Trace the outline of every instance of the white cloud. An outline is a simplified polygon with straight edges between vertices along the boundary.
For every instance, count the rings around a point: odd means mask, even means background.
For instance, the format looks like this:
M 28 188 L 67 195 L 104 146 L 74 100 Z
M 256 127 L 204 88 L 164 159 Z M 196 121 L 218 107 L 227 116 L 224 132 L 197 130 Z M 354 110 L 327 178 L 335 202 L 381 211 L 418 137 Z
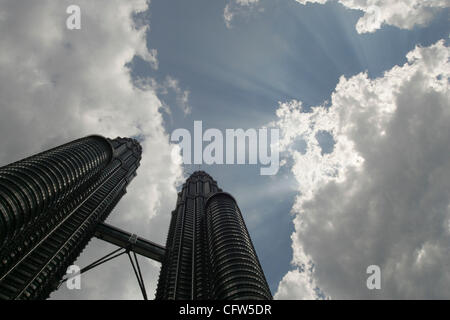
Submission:
M 383 24 L 392 25 L 404 29 L 411 29 L 416 25 L 424 25 L 428 23 L 439 10 L 450 6 L 450 2 L 446 0 L 360 0 L 336 0 L 343 5 L 351 9 L 360 10 L 364 12 L 364 14 L 357 23 L 356 28 L 359 33 L 373 32 L 381 28 Z M 324 4 L 330 0 L 296 0 L 300 4 L 315 3 Z
M 130 186 L 127 194 L 110 217 L 111 223 L 163 244 L 171 211 L 175 205 L 176 196 L 175 183 L 181 176 L 181 167 L 171 162 L 171 149 L 168 136 L 164 129 L 160 109 L 162 105 L 151 86 L 134 87 L 129 72 L 125 66 L 136 54 L 157 68 L 156 50 L 147 50 L 146 28 L 135 26 L 132 19 L 133 14 L 147 10 L 149 4 L 144 0 L 115 1 L 109 0 L 94 1 L 81 0 L 77 2 L 82 11 L 82 30 L 67 30 L 66 25 L 66 8 L 73 2 L 48 0 L 35 1 L 11 0 L 2 2 L 0 26 L 0 134 L 3 138 L 1 142 L 0 164 L 3 165 L 53 146 L 87 135 L 95 133 L 114 138 L 118 136 L 141 136 L 144 153 L 137 177 Z M 134 279 L 123 275 L 132 275 L 129 265 L 115 269 L 122 274 L 116 274 L 106 267 L 101 270 L 101 282 L 92 277 L 90 286 L 102 288 L 103 296 L 96 290 L 80 293 L 80 297 L 140 297 L 140 292 Z M 150 261 L 147 265 L 154 280 L 148 294 L 153 295 L 159 268 Z M 101 254 L 90 248 L 80 261 L 85 263 Z M 64 292 L 57 297 L 72 297 L 73 292 Z M 126 287 L 135 288 L 131 293 L 121 289 Z M 94 243 L 92 247 L 101 248 L 103 244 Z
M 332 96 L 330 106 L 316 106 L 308 113 L 298 101 L 279 104 L 277 124 L 282 131 L 282 147 L 293 160 L 292 171 L 298 181 L 299 193 L 293 208 L 295 231 L 292 237 L 294 254 L 293 265 L 301 269 L 302 277 L 295 270 L 287 274 L 280 283 L 276 297 L 312 297 L 305 284 L 314 283 L 330 298 L 450 298 L 450 235 L 449 231 L 450 181 L 450 85 L 450 50 L 442 40 L 429 47 L 417 47 L 407 55 L 408 62 L 402 66 L 396 66 L 379 78 L 369 79 L 365 72 L 347 79 L 342 76 Z M 381 266 L 383 289 L 370 291 L 366 286 L 366 268 L 373 264 Z M 320 131 L 328 131 L 336 142 L 332 153 L 323 153 L 315 136 Z M 306 154 L 295 150 L 295 141 L 306 140 Z M 305 265 L 315 266 L 305 271 Z
M 227 28 L 231 28 L 231 22 L 233 18 L 234 14 L 231 9 L 230 3 L 225 6 L 224 13 L 224 20 L 227 27 Z
M 230 0 L 226 5 L 224 11 L 224 20 L 227 27 L 227 28 L 231 28 L 232 26 L 232 20 L 237 16 L 248 15 L 248 13 L 252 11 L 256 6 L 259 2 L 261 0 Z M 261 8 L 258 10 L 262 10 Z
M 259 2 L 259 0 L 236 0 L 236 3 L 243 6 L 247 6 L 255 4 Z
M 284 277 L 280 283 L 279 289 L 274 297 L 275 299 L 282 300 L 312 300 L 317 298 L 312 281 L 312 279 L 307 276 L 305 272 L 301 272 L 297 269 L 288 272 Z
M 168 89 L 172 90 L 175 93 L 177 102 L 180 107 L 185 115 L 190 114 L 192 110 L 190 105 L 189 104 L 189 99 L 190 91 L 181 89 L 178 80 L 170 76 L 167 76 L 161 88 L 163 90 L 163 94 L 167 94 Z

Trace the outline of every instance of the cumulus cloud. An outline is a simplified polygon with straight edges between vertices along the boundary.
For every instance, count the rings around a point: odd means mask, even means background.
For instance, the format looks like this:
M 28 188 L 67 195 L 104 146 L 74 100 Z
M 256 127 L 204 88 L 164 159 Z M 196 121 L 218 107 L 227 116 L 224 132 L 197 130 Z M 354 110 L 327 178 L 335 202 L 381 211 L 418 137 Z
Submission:
M 227 28 L 231 28 L 232 26 L 232 21 L 236 16 L 243 15 L 249 15 L 247 14 L 256 7 L 260 0 L 230 0 L 226 5 L 224 11 L 224 20 L 227 27 Z M 260 10 L 262 10 L 261 7 Z
M 274 298 L 281 300 L 312 300 L 316 298 L 315 288 L 313 284 L 313 280 L 305 272 L 301 272 L 297 269 L 288 272 L 280 282 L 279 288 Z
M 450 85 L 450 50 L 442 40 L 429 47 L 417 47 L 407 54 L 407 64 L 394 67 L 379 78 L 371 79 L 364 72 L 350 78 L 341 77 L 329 103 L 306 110 L 300 101 L 281 103 L 277 112 L 277 124 L 282 131 L 281 147 L 292 159 L 292 171 L 298 182 L 299 194 L 293 207 L 295 231 L 292 236 L 294 270 L 288 273 L 280 283 L 276 296 L 280 298 L 317 296 L 315 288 L 319 287 L 328 298 L 450 298 L 450 231 L 449 227 L 450 209 Z M 370 264 L 381 267 L 381 290 L 367 290 L 367 268 Z M 334 140 L 333 152 L 323 152 L 323 146 L 317 141 L 317 133 L 326 131 Z M 306 150 L 296 150 L 299 140 L 306 142 Z
M 127 65 L 136 54 L 157 69 L 156 51 L 148 49 L 146 39 L 147 27 L 135 25 L 133 16 L 148 9 L 148 3 L 144 0 L 117 1 L 108 0 L 94 1 L 77 1 L 82 13 L 81 30 L 67 30 L 66 25 L 66 9 L 72 2 L 47 0 L 37 1 L 8 0 L 2 2 L 0 25 L 0 120 L 1 147 L 0 164 L 4 165 L 29 155 L 83 136 L 96 133 L 113 138 L 117 136 L 139 137 L 144 151 L 137 178 L 132 182 L 126 195 L 112 214 L 109 221 L 118 226 L 163 244 L 171 210 L 175 206 L 176 194 L 175 184 L 181 177 L 181 166 L 171 161 L 172 148 L 164 128 L 160 109 L 162 105 L 151 85 L 134 86 Z M 114 268 L 104 268 L 93 277 L 86 276 L 86 285 L 100 290 L 58 293 L 56 297 L 106 298 L 139 298 L 141 294 L 125 260 L 118 261 Z M 95 241 L 78 262 L 82 266 L 101 255 L 98 250 L 107 247 L 102 243 Z M 151 283 L 148 294 L 153 295 L 159 270 L 157 264 L 147 261 L 144 269 L 148 270 Z
M 411 29 L 416 25 L 424 25 L 428 23 L 439 10 L 450 6 L 450 2 L 446 0 L 398 0 L 394 1 L 390 0 L 336 0 L 346 7 L 351 9 L 364 11 L 364 15 L 358 21 L 356 27 L 358 33 L 362 33 L 373 32 L 381 28 L 383 24 L 392 25 L 404 29 Z M 323 4 L 331 0 L 295 0 L 301 4 L 316 3 Z

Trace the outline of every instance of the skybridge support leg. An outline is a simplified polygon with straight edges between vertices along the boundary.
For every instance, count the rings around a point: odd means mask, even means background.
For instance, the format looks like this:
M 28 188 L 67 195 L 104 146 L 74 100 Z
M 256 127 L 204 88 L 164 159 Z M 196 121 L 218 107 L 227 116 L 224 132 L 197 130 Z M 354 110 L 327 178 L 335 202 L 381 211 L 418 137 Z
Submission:
M 97 227 L 95 235 L 98 238 L 119 247 L 119 248 L 92 263 L 81 270 L 79 274 L 82 274 L 90 270 L 124 254 L 128 255 L 131 264 L 143 296 L 144 300 L 148 299 L 142 274 L 137 255 L 138 254 L 162 263 L 164 257 L 165 251 L 164 247 L 142 238 L 141 238 L 134 234 L 129 233 L 120 229 L 104 223 L 100 223 Z M 62 279 L 58 287 L 71 278 L 67 277 Z

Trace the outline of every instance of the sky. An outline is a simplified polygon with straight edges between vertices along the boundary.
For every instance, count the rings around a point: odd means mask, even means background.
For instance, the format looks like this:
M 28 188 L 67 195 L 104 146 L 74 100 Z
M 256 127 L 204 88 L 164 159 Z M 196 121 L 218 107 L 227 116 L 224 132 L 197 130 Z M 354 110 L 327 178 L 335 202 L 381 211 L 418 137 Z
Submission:
M 205 170 L 215 178 L 222 189 L 234 195 L 243 214 L 271 290 L 276 299 L 393 299 L 450 298 L 450 126 L 449 1 L 445 0 L 296 0 L 151 0 L 39 1 L 0 0 L 0 135 L 0 166 L 88 134 L 137 137 L 143 146 L 143 157 L 137 176 L 107 222 L 155 242 L 164 244 L 171 211 L 175 208 L 176 194 L 185 178 L 196 169 Z M 271 127 L 280 129 L 281 168 L 275 176 L 260 176 L 260 165 L 183 165 L 172 157 L 176 145 L 170 142 L 170 134 L 179 127 L 193 131 L 194 120 L 202 120 L 204 128 L 226 129 Z M 64 286 L 52 295 L 53 299 L 141 299 L 141 294 L 128 260 L 124 257 L 90 271 L 82 278 L 82 290 L 67 290 Z M 115 248 L 95 238 L 76 262 L 81 268 Z M 155 294 L 160 264 L 140 257 L 149 297 Z M 66 7 L 75 3 L 82 9 L 81 30 L 66 29 Z M 367 289 L 367 266 L 378 265 L 381 271 L 381 290 Z

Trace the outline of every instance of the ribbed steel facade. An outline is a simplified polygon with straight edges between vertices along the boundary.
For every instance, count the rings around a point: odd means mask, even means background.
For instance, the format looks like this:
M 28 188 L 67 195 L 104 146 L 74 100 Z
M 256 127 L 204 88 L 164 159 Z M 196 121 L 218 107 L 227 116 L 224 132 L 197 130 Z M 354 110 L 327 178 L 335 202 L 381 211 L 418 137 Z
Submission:
M 157 299 L 197 300 L 212 299 L 216 300 L 220 299 L 239 300 L 243 299 L 256 300 L 273 299 L 241 213 L 234 198 L 220 189 L 215 181 L 206 173 L 198 170 L 189 177 L 178 195 L 177 205 L 172 214 L 166 245 L 166 251 L 161 270 L 156 295 Z
M 90 136 L 66 144 L 0 168 L 0 299 L 45 299 L 54 290 L 67 269 L 75 260 L 95 233 L 95 227 L 106 218 L 126 191 L 126 187 L 135 175 L 141 158 L 142 150 L 138 142 L 132 139 L 120 138 L 112 140 L 97 136 Z

